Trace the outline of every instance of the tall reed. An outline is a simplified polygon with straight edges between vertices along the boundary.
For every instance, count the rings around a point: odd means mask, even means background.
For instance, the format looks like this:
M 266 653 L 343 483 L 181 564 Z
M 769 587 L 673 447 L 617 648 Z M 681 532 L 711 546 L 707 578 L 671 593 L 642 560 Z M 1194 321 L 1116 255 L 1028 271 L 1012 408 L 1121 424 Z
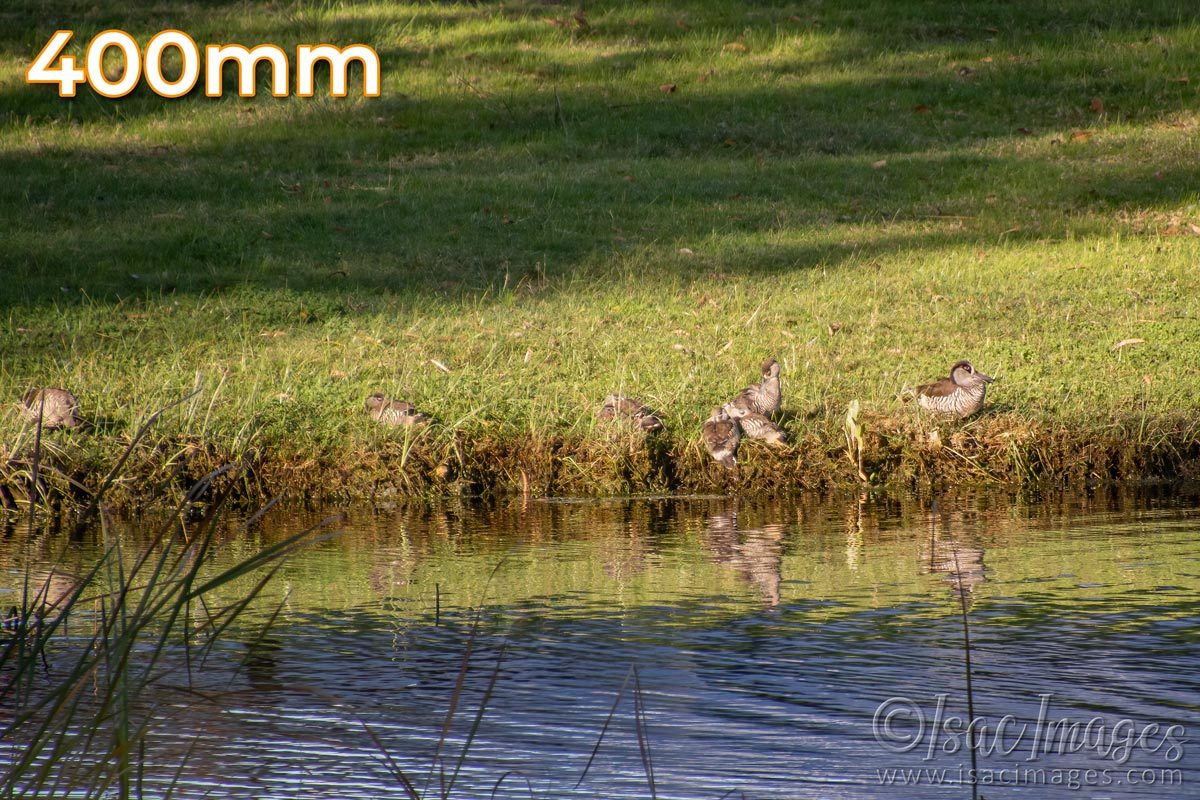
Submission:
M 331 535 L 327 530 L 340 518 L 330 518 L 229 565 L 218 566 L 215 559 L 220 539 L 222 511 L 229 496 L 234 464 L 219 468 L 198 481 L 179 500 L 171 515 L 136 553 L 127 553 L 104 503 L 104 493 L 120 476 L 120 467 L 166 408 L 152 415 L 76 520 L 76 534 L 98 525 L 103 544 L 102 555 L 86 573 L 66 581 L 55 571 L 38 585 L 27 565 L 20 603 L 5 620 L 9 635 L 0 650 L 0 705 L 8 711 L 0 741 L 9 753 L 0 776 L 0 798 L 67 796 L 85 798 L 126 798 L 142 796 L 141 777 L 146 751 L 164 717 L 149 701 L 149 689 L 170 680 L 188 687 L 222 635 L 249 609 L 289 555 L 312 540 Z M 30 465 L 30 486 L 38 486 L 42 429 L 38 421 Z M 231 600 L 215 601 L 216 593 L 248 579 L 253 582 Z M 38 528 L 38 503 L 29 502 L 27 541 L 32 541 Z M 207 510 L 198 521 L 188 521 L 199 497 L 207 497 Z

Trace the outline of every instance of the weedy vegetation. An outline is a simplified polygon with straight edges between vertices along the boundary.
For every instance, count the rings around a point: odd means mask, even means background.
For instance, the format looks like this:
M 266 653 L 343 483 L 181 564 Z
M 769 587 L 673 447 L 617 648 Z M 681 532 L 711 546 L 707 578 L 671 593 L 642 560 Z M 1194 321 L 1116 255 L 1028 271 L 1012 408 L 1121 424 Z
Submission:
M 222 542 L 218 522 L 230 492 L 227 466 L 204 477 L 179 502 L 174 512 L 138 553 L 125 553 L 119 536 L 112 536 L 102 487 L 77 520 L 79 527 L 98 524 L 104 538 L 104 552 L 81 576 L 55 570 L 40 576 L 27 568 L 18 604 L 6 612 L 0 650 L 0 700 L 7 712 L 0 740 L 5 757 L 0 779 L 0 798 L 62 796 L 100 798 L 144 796 L 140 782 L 147 744 L 175 713 L 207 698 L 192 691 L 193 671 L 202 670 L 217 641 L 254 605 L 284 560 L 298 548 L 320 538 L 337 519 L 331 518 L 221 568 L 213 568 L 212 552 Z M 35 505 L 30 505 L 25 543 L 31 547 L 42 528 Z M 212 490 L 210 509 L 202 518 L 187 518 L 199 494 Z M 251 586 L 230 600 L 222 597 L 222 589 L 239 582 Z M 30 482 L 39 483 L 40 448 L 32 453 Z M 149 699 L 151 695 L 177 699 L 167 709 Z M 271 627 L 273 613 L 261 628 L 260 638 Z M 186 772 L 186 758 L 175 774 L 176 781 Z

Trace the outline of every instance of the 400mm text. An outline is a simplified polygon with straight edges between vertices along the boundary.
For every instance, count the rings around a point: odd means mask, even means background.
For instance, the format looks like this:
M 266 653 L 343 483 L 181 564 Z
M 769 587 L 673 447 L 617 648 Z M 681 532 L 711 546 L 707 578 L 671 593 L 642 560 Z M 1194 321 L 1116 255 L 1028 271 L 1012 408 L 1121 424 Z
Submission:
M 96 93 L 109 98 L 125 97 L 144 79 L 150 90 L 165 98 L 179 98 L 194 90 L 201 77 L 201 49 L 187 33 L 169 28 L 151 37 L 143 51 L 128 32 L 108 29 L 93 37 L 87 45 L 84 66 L 79 68 L 75 57 L 62 54 L 75 33 L 70 30 L 57 30 L 26 70 L 26 81 L 31 84 L 57 84 L 61 97 L 75 97 L 78 84 L 88 84 Z M 257 65 L 262 61 L 269 65 L 271 94 L 277 98 L 290 95 L 290 74 L 288 54 L 277 45 L 263 44 L 250 49 L 240 44 L 207 44 L 203 50 L 205 95 L 218 98 L 224 94 L 224 68 L 227 63 L 233 64 L 240 97 L 255 97 Z M 339 47 L 328 44 L 299 44 L 295 50 L 295 95 L 302 97 L 313 97 L 317 65 L 324 62 L 329 68 L 329 92 L 332 97 L 346 97 L 351 63 L 361 63 L 364 98 L 380 96 L 381 70 L 377 52 L 363 43 Z M 104 67 L 107 50 L 119 49 L 124 62 L 124 70 L 111 78 Z M 164 56 L 169 49 L 178 52 L 178 74 L 168 78 L 164 70 Z

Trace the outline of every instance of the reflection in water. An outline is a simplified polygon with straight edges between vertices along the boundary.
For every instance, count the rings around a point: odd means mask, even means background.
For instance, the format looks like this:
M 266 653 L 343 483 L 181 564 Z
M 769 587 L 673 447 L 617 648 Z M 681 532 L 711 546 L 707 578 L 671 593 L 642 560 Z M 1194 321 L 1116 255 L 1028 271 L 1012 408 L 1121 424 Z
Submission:
M 940 514 L 936 503 L 929 516 L 929 537 L 921 556 L 922 572 L 946 575 L 946 582 L 950 585 L 952 594 L 956 599 L 961 595 L 969 609 L 973 603 L 974 589 L 986 580 L 983 548 L 970 543 L 963 538 L 963 533 L 971 527 L 961 512 L 954 512 L 946 517 Z M 960 532 L 956 538 L 954 531 Z
M 713 561 L 731 568 L 745 582 L 756 589 L 765 607 L 776 607 L 780 601 L 783 525 L 773 524 L 741 531 L 738 526 L 737 501 L 730 501 L 730 505 L 723 512 L 709 516 L 704 539 L 704 543 Z
M 713 800 L 732 790 L 756 798 L 967 797 L 964 787 L 884 785 L 877 769 L 958 769 L 966 759 L 939 739 L 907 750 L 880 742 L 871 723 L 882 704 L 901 697 L 932 720 L 940 701 L 945 715 L 965 716 L 959 591 L 970 601 L 976 711 L 994 724 L 1006 714 L 1031 726 L 1048 694 L 1053 718 L 1186 726 L 1200 725 L 1195 666 L 1200 646 L 1200 516 L 1185 503 L 1107 494 L 1026 503 L 1004 495 L 944 498 L 933 511 L 917 500 L 860 496 L 785 502 L 714 499 L 414 505 L 352 512 L 348 531 L 292 559 L 264 597 L 260 616 L 231 631 L 201 668 L 180 671 L 179 683 L 210 702 L 180 704 L 177 686 L 148 701 L 172 712 L 148 749 L 147 792 L 165 793 L 180 762 L 189 765 L 172 796 L 352 800 L 408 796 L 381 762 L 380 746 L 418 783 L 427 776 L 452 696 L 460 699 L 442 754 L 451 768 L 474 730 L 454 796 L 488 798 L 501 775 L 521 775 L 520 791 L 506 781 L 496 797 L 539 797 L 613 799 L 649 796 L 630 695 L 619 704 L 585 783 L 575 789 L 631 665 L 638 664 L 659 797 Z M 25 568 L 44 576 L 65 546 L 64 573 L 81 574 L 96 555 L 97 540 L 65 543 L 46 537 L 0 550 L 0 604 L 15 604 Z M 1185 787 L 1200 785 L 1199 749 L 1185 747 L 1177 763 L 1138 749 L 1128 763 L 1138 769 L 1178 768 Z M 254 541 L 231 539 L 223 545 L 231 558 L 310 523 L 281 513 L 266 521 Z M 1093 794 L 1061 784 L 991 787 L 986 796 L 1069 799 Z M 1127 768 L 1078 751 L 1045 753 L 1036 764 L 1045 769 Z M 1189 796 L 1178 784 L 1142 783 L 1106 795 L 1144 798 Z M 128 553 L 136 552 L 144 521 L 113 526 Z M 995 769 L 1022 763 L 998 750 L 980 754 L 980 766 Z M 48 654 L 51 671 L 64 668 L 65 641 Z M 917 726 L 909 715 L 892 732 L 910 734 Z M 260 622 L 278 611 L 272 631 L 263 636 Z M 494 691 L 487 687 L 504 649 Z
M 79 589 L 81 580 L 76 576 L 52 568 L 33 568 L 23 577 L 24 583 L 15 587 L 12 593 L 13 599 L 3 617 L 3 628 L 12 631 L 17 630 L 24 622 L 31 619 L 38 622 L 47 622 L 67 610 Z
M 935 540 L 929 548 L 927 560 L 923 560 L 928 573 L 945 574 L 955 597 L 961 592 L 966 594 L 969 606 L 975 588 L 986 580 L 984 561 L 984 550 L 979 547 L 974 547 L 955 540 Z
M 250 687 L 257 692 L 272 695 L 284 689 L 285 685 L 280 679 L 280 657 L 284 655 L 284 644 L 278 637 L 268 634 L 248 643 L 242 666 L 243 673 Z

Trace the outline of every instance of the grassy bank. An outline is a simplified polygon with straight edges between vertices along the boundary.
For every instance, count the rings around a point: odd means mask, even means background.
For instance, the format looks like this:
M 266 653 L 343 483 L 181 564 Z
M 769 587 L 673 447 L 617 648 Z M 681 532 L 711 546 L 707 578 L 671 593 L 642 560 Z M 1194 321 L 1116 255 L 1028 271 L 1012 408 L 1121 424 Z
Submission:
M 118 4 L 20 1 L 0 12 L 0 265 L 0 397 L 16 400 L 29 385 L 67 385 L 79 395 L 92 430 L 53 435 L 58 469 L 91 488 L 151 411 L 198 386 L 195 398 L 166 416 L 134 457 L 125 493 L 188 480 L 236 454 L 250 452 L 246 493 L 304 492 L 325 496 L 493 489 L 559 493 L 721 489 L 729 482 L 695 444 L 707 411 L 754 378 L 763 356 L 781 359 L 792 450 L 744 447 L 741 483 L 773 489 L 855 481 L 841 426 L 852 398 L 864 406 L 865 469 L 876 482 L 1128 478 L 1192 473 L 1198 454 L 1200 256 L 1197 148 L 1200 23 L 1176 2 L 1023 4 L 913 2 L 588 4 L 580 21 L 573 6 L 548 4 L 196 3 L 129 11 Z M 176 26 L 203 43 L 370 42 L 385 62 L 381 99 L 159 99 L 143 91 L 114 102 L 82 90 L 74 101 L 23 83 L 24 68 L 56 27 L 87 36 L 115 26 L 139 38 Z M 990 414 L 937 432 L 896 398 L 905 387 L 936 378 L 964 356 L 997 378 Z M 593 412 L 605 394 L 622 388 L 661 409 L 666 429 L 649 448 L 597 425 Z M 363 397 L 375 389 L 412 400 L 443 423 L 420 434 L 380 428 L 360 413 Z M 24 423 L 13 409 L 0 422 L 17 483 Z

